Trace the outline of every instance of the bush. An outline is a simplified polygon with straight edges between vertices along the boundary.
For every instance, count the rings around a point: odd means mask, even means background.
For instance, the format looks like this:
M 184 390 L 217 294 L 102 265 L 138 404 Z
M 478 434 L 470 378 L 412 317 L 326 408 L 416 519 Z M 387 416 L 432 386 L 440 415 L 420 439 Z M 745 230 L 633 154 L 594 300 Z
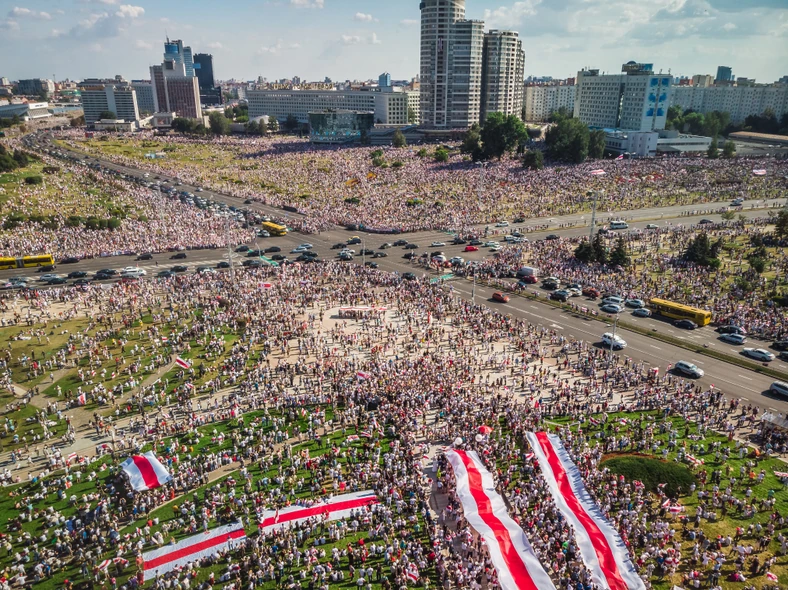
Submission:
M 422 148 L 418 150 L 416 155 L 419 157 L 426 157 L 427 155 L 427 150 L 424 148 Z
M 448 161 L 449 157 L 449 152 L 445 149 L 441 147 L 436 150 L 434 158 L 436 162 L 444 163 Z
M 370 156 L 373 160 L 377 158 L 381 158 L 385 155 L 382 149 L 376 149 L 370 153 Z
M 349 197 L 344 199 L 344 203 L 359 205 L 360 201 L 359 197 Z
M 107 221 L 107 226 L 110 230 L 114 230 L 119 228 L 121 225 L 121 221 L 118 217 L 113 217 L 108 220 Z
M 406 201 L 406 205 L 410 207 L 412 207 L 420 205 L 423 203 L 422 199 L 418 198 L 411 198 Z
M 383 158 L 381 157 L 374 157 L 372 161 L 373 166 L 377 167 L 381 167 L 385 162 Z
M 404 165 L 402 161 L 396 160 L 398 161 L 394 161 L 391 166 L 394 168 L 399 168 L 403 166 Z
M 691 485 L 695 482 L 695 477 L 683 464 L 667 462 L 652 458 L 634 455 L 614 456 L 602 462 L 601 466 L 607 468 L 612 472 L 624 476 L 629 483 L 638 479 L 643 483 L 647 491 L 657 492 L 660 484 L 667 484 L 663 491 L 670 497 L 675 497 L 680 494 L 687 494 Z
M 41 175 L 36 175 L 34 176 L 29 176 L 24 179 L 26 184 L 33 185 L 38 185 L 43 183 L 43 179 Z

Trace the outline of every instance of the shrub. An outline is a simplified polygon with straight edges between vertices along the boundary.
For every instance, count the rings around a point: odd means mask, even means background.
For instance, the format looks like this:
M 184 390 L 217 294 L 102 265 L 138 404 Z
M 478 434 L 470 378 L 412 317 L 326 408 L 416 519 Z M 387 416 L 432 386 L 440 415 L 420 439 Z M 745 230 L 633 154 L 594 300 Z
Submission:
M 373 160 L 377 158 L 381 158 L 385 155 L 382 149 L 376 149 L 370 153 L 370 156 Z
M 647 491 L 657 492 L 659 484 L 667 484 L 663 491 L 670 497 L 675 497 L 680 494 L 687 494 L 691 485 L 695 482 L 695 477 L 684 465 L 673 462 L 666 462 L 658 459 L 633 455 L 614 456 L 600 464 L 614 473 L 624 476 L 629 483 L 638 479 L 643 483 Z
M 38 185 L 43 183 L 43 178 L 39 175 L 34 175 L 36 176 L 31 176 L 25 177 L 25 183 L 31 185 Z
M 374 157 L 372 161 L 373 166 L 377 167 L 381 167 L 385 162 L 382 157 Z
M 422 148 L 417 151 L 417 156 L 420 157 L 426 157 L 427 155 L 427 150 L 424 148 Z
M 398 161 L 395 161 L 390 165 L 394 168 L 399 168 L 403 166 L 404 165 L 402 161 L 396 160 Z
M 82 223 L 82 218 L 78 216 L 72 215 L 66 219 L 65 225 L 69 227 L 77 227 L 81 225 Z
M 442 147 L 436 150 L 434 157 L 436 162 L 444 163 L 448 161 L 449 157 L 449 152 Z
M 354 204 L 356 205 L 360 203 L 360 201 L 359 197 L 349 197 L 344 199 L 344 202 L 350 204 Z
M 406 201 L 406 205 L 410 207 L 421 205 L 423 203 L 422 199 L 418 198 L 411 198 Z

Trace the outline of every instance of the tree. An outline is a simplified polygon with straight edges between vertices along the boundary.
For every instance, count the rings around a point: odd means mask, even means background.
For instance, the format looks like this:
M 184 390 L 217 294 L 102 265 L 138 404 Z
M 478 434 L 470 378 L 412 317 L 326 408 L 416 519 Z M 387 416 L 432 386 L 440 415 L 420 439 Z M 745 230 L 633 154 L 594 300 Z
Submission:
M 788 209 L 784 208 L 779 211 L 775 219 L 775 233 L 779 239 L 783 239 L 788 237 Z
M 418 117 L 418 116 L 416 112 L 412 107 L 408 107 L 407 117 L 408 123 L 412 125 L 417 123 Z
M 623 236 L 619 236 L 616 243 L 616 246 L 610 254 L 609 260 L 611 264 L 623 267 L 628 267 L 630 264 L 630 259 L 624 238 Z
M 542 134 L 542 129 L 539 127 L 528 127 L 527 132 L 529 139 L 534 140 L 541 138 Z
M 70 122 L 71 127 L 75 127 L 84 126 L 85 124 L 85 120 L 84 115 L 80 115 L 80 116 L 72 118 Z
M 436 162 L 444 163 L 448 161 L 449 157 L 449 152 L 445 148 L 441 147 L 436 149 L 434 157 Z
M 578 119 L 562 118 L 548 130 L 545 140 L 550 158 L 557 160 L 565 160 L 581 164 L 587 158 L 588 154 L 590 133 L 588 127 Z
M 107 119 L 110 120 L 115 120 L 117 119 L 117 115 L 113 111 L 105 110 L 106 111 L 102 111 L 99 115 L 99 120 Z
M 521 119 L 515 115 L 508 115 L 498 112 L 488 114 L 481 132 L 482 149 L 486 159 L 495 158 L 499 159 L 507 152 L 511 152 L 522 142 L 527 138 L 527 132 Z
M 721 218 L 725 221 L 729 221 L 733 220 L 735 216 L 735 212 L 730 210 L 726 210 L 721 214 Z
M 268 123 L 268 131 L 274 133 L 278 132 L 279 130 L 279 124 L 278 119 L 274 117 L 270 117 Z
M 608 252 L 601 233 L 597 233 L 594 237 L 592 244 L 592 248 L 594 252 L 594 260 L 602 264 L 606 264 L 608 259 Z
M 715 159 L 719 158 L 719 153 L 718 144 L 716 136 L 712 141 L 707 151 L 707 157 L 710 159 Z
M 29 159 L 26 153 L 17 149 L 13 154 L 13 158 L 17 163 L 18 167 L 27 167 L 29 164 Z
M 398 148 L 403 148 L 407 146 L 407 141 L 404 135 L 400 129 L 397 129 L 392 136 L 392 143 L 393 147 Z
M 734 141 L 727 140 L 723 145 L 722 156 L 725 158 L 733 158 L 736 154 L 736 149 Z
M 694 134 L 701 134 L 704 126 L 705 118 L 702 113 L 692 112 L 684 114 L 684 129 Z
M 171 128 L 176 131 L 182 133 L 187 133 L 194 130 L 193 122 L 189 119 L 180 117 L 177 117 L 172 120 Z
M 481 139 L 481 128 L 476 122 L 466 131 L 459 151 L 464 154 L 468 154 L 481 153 L 482 148 Z
M 569 119 L 573 117 L 573 113 L 569 111 L 566 107 L 563 106 L 558 109 L 550 114 L 548 121 L 557 123 L 565 119 Z
M 666 128 L 681 131 L 683 127 L 684 123 L 683 117 L 684 113 L 680 106 L 675 105 L 670 107 L 669 106 L 666 123 Z
M 719 242 L 712 247 L 708 236 L 705 232 L 699 234 L 692 240 L 683 254 L 683 258 L 688 261 L 703 266 L 719 267 L 720 262 L 717 257 L 722 244 Z
M 765 258 L 757 256 L 752 256 L 748 258 L 748 261 L 751 269 L 755 271 L 756 273 L 761 274 L 763 273 L 766 267 L 767 261 Z
M 257 122 L 253 120 L 246 123 L 245 128 L 246 132 L 252 134 L 261 134 L 260 126 Z
M 588 264 L 593 263 L 596 259 L 596 252 L 593 246 L 587 240 L 583 240 L 578 246 L 575 250 L 574 257 L 579 261 Z
M 217 136 L 228 135 L 230 132 L 230 122 L 221 112 L 211 112 L 209 116 L 209 126 L 212 133 Z
M 523 167 L 527 169 L 535 170 L 539 170 L 543 169 L 544 165 L 544 156 L 541 150 L 530 150 L 525 153 L 523 160 Z
M 589 140 L 588 157 L 594 159 L 600 159 L 604 156 L 605 148 L 605 142 L 606 138 L 604 130 L 595 130 L 589 133 Z
M 298 122 L 297 118 L 293 115 L 289 114 L 286 119 L 284 126 L 285 130 L 289 132 L 293 132 L 298 126 Z

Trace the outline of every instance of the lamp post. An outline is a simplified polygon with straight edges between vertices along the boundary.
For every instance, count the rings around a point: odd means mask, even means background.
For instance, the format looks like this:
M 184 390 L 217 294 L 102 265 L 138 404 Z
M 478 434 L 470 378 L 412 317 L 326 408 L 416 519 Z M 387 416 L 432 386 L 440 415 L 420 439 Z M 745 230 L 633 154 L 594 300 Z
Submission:
M 617 324 L 620 318 L 620 313 L 617 313 L 615 317 L 613 331 L 608 354 L 608 367 L 610 366 L 612 359 L 612 355 L 616 339 L 617 328 Z

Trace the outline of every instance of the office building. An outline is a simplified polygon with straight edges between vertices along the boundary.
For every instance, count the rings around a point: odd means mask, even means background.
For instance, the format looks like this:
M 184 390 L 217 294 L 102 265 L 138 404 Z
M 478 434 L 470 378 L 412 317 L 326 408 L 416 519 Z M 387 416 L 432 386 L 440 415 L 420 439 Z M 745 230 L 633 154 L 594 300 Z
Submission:
M 683 111 L 690 110 L 704 114 L 715 111 L 726 112 L 730 114 L 731 124 L 742 124 L 748 115 L 762 115 L 767 110 L 772 110 L 779 120 L 784 113 L 788 112 L 788 86 L 780 84 L 758 86 L 750 85 L 729 85 L 705 87 L 684 87 L 675 89 L 671 97 L 671 106 L 679 106 Z
M 572 113 L 574 109 L 576 85 L 527 85 L 524 89 L 525 120 L 529 122 L 547 122 L 552 114 L 562 108 L 568 113 Z
M 518 37 L 518 33 L 511 31 L 504 31 L 492 30 L 484 35 L 482 70 L 481 99 L 481 122 L 485 121 L 488 113 L 501 112 L 507 115 L 521 116 L 523 103 L 525 55 L 522 46 L 522 42 Z
M 213 60 L 212 55 L 199 53 L 194 55 L 194 71 L 197 78 L 200 92 L 200 100 L 203 105 L 218 105 L 223 103 L 221 88 L 216 87 L 213 69 Z
M 167 58 L 160 66 L 152 66 L 150 70 L 152 83 L 155 90 L 154 94 L 156 113 L 167 112 L 175 112 L 180 117 L 201 119 L 202 113 L 198 80 L 195 76 L 186 76 L 185 64 Z
M 403 91 L 397 87 L 379 88 L 371 87 L 364 90 L 335 91 L 331 90 L 248 90 L 246 94 L 249 107 L 249 115 L 250 119 L 262 116 L 269 116 L 283 122 L 292 114 L 301 124 L 309 123 L 309 112 L 323 112 L 327 110 L 374 113 L 374 122 L 385 125 L 408 125 L 408 111 L 418 100 L 419 92 Z
M 735 79 L 731 67 L 727 66 L 718 66 L 715 81 L 716 83 L 725 82 L 731 82 Z
M 714 84 L 714 78 L 710 75 L 693 75 L 691 86 L 703 88 L 711 86 Z
M 156 108 L 154 96 L 154 89 L 153 85 L 150 81 L 142 80 L 132 80 L 131 85 L 136 92 L 138 109 L 140 114 L 152 114 L 156 112 Z
M 635 131 L 653 131 L 664 129 L 672 88 L 672 77 L 668 75 L 654 74 L 652 64 L 639 64 L 631 61 L 622 66 L 622 74 L 600 75 L 599 70 L 585 70 L 578 72 L 573 116 L 591 127 Z
M 308 119 L 310 130 L 310 140 L 315 143 L 348 143 L 360 140 L 364 134 L 374 127 L 374 114 L 370 112 L 362 112 L 342 110 L 330 110 L 332 111 L 312 112 L 308 113 Z
M 13 119 L 15 115 L 21 121 L 39 120 L 52 117 L 49 107 L 49 103 L 45 102 L 29 102 L 27 103 L 0 104 L 0 119 Z
M 165 50 L 163 56 L 164 61 L 172 61 L 176 64 L 183 65 L 186 76 L 191 77 L 195 75 L 192 51 L 190 47 L 184 47 L 182 40 L 170 40 L 168 37 L 164 45 Z
M 114 120 L 121 120 L 127 122 L 135 123 L 140 119 L 136 91 L 129 83 L 120 79 L 109 80 L 103 79 L 87 79 L 80 82 L 77 87 L 80 92 L 82 105 L 86 124 L 91 125 L 102 119 L 101 113 L 110 112 L 115 114 Z
M 17 94 L 22 95 L 39 95 L 45 92 L 50 94 L 55 92 L 55 86 L 53 80 L 43 79 L 27 79 L 23 80 L 19 80 L 17 84 Z
M 378 87 L 384 88 L 391 87 L 391 75 L 387 72 L 380 75 L 378 81 Z
M 0 86 L 10 86 L 10 80 L 6 77 L 0 77 Z
M 481 77 L 484 37 L 482 21 L 465 21 L 465 0 L 423 0 L 420 5 L 421 13 L 420 77 L 421 103 L 421 122 L 425 127 L 443 129 L 467 127 L 479 121 L 481 106 Z

